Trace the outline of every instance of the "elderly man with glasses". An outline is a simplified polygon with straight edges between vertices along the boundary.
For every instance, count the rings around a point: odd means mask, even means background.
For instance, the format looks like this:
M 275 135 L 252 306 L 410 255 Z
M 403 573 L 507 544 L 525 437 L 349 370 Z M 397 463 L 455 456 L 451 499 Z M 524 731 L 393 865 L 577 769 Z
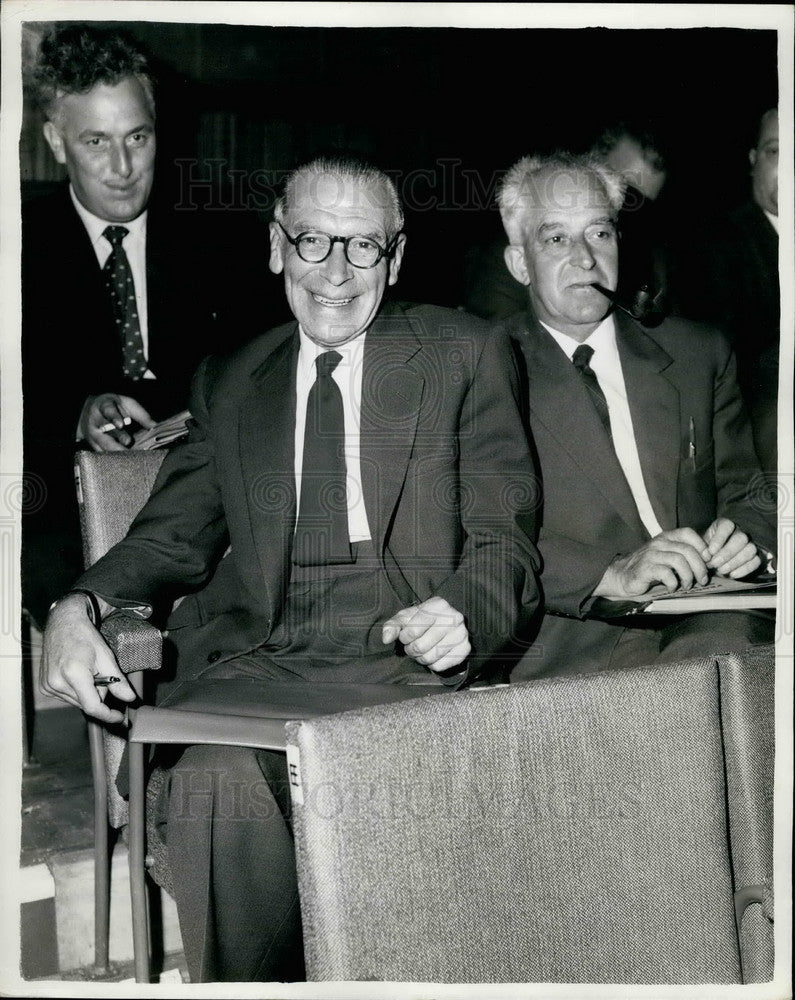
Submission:
M 287 298 L 296 321 L 264 334 L 230 358 L 204 361 L 194 380 L 190 437 L 167 456 L 154 494 L 127 536 L 52 611 L 45 641 L 44 686 L 97 718 L 117 722 L 121 715 L 101 702 L 91 675 L 119 675 L 115 662 L 87 617 L 87 591 L 103 611 L 132 603 L 144 613 L 184 592 L 189 595 L 170 616 L 167 637 L 177 656 L 175 680 L 158 697 L 165 705 L 188 692 L 199 700 L 207 682 L 245 688 L 249 698 L 267 699 L 269 683 L 295 684 L 297 701 L 323 686 L 329 693 L 327 711 L 343 709 L 351 686 L 387 685 L 423 693 L 445 693 L 488 675 L 537 604 L 533 467 L 520 415 L 518 376 L 508 340 L 463 313 L 427 306 L 384 305 L 385 292 L 397 279 L 406 244 L 402 211 L 394 186 L 384 173 L 351 161 L 314 161 L 290 175 L 271 227 L 271 270 L 283 274 Z M 302 975 L 301 934 L 284 760 L 279 754 L 234 748 L 193 746 L 163 765 L 162 817 L 191 981 L 299 979 Z M 112 690 L 124 702 L 134 697 L 124 678 Z

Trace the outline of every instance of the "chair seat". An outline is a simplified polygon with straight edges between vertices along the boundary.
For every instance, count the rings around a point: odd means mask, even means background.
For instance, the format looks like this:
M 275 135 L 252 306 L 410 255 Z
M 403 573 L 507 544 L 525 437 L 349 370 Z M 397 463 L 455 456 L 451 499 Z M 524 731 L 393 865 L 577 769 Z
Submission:
M 304 682 L 285 683 L 243 677 L 209 681 L 162 707 L 142 706 L 136 710 L 129 735 L 130 743 L 200 744 L 244 746 L 262 749 L 284 750 L 286 746 L 284 726 L 286 721 L 310 718 L 449 692 L 449 688 L 436 684 L 320 684 Z
M 192 744 L 243 746 L 261 749 L 285 750 L 285 719 L 253 718 L 239 718 L 229 715 L 155 708 L 143 705 L 137 712 L 128 738 L 131 743 Z

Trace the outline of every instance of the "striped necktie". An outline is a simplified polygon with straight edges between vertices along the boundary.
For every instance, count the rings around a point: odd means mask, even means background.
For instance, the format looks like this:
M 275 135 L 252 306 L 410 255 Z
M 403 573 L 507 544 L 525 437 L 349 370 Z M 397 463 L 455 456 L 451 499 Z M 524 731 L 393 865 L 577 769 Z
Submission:
M 608 405 L 603 391 L 595 373 L 589 364 L 594 353 L 593 348 L 585 344 L 581 344 L 576 349 L 572 358 L 573 363 L 588 391 L 589 396 L 608 435 L 612 439 Z

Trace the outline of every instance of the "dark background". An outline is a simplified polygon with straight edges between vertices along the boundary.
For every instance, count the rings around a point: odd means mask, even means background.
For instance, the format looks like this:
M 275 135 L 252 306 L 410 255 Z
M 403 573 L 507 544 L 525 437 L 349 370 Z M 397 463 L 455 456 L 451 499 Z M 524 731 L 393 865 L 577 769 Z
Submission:
M 658 133 L 669 162 L 669 179 L 662 196 L 672 241 L 685 240 L 711 215 L 741 201 L 748 191 L 748 152 L 760 114 L 777 102 L 776 32 L 750 29 L 583 29 L 313 28 L 127 22 L 115 24 L 139 41 L 154 58 L 159 75 L 158 128 L 160 187 L 186 208 L 195 201 L 256 210 L 266 218 L 282 173 L 318 152 L 345 148 L 366 156 L 393 173 L 406 202 L 409 245 L 400 282 L 403 297 L 457 305 L 461 299 L 461 260 L 466 246 L 500 232 L 492 195 L 497 178 L 519 157 L 532 151 L 586 147 L 599 128 L 615 118 L 640 119 Z M 38 135 L 38 125 L 28 113 L 22 139 L 22 174 L 25 191 L 58 177 Z M 29 39 L 45 26 L 30 24 Z

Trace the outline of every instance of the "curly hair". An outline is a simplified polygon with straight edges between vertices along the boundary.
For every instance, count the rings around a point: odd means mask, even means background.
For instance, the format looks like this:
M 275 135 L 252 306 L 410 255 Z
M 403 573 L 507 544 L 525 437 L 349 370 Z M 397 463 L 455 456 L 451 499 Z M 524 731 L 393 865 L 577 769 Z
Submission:
M 110 31 L 83 24 L 70 24 L 56 27 L 42 39 L 37 62 L 32 74 L 31 83 L 36 102 L 47 117 L 51 117 L 57 101 L 66 94 L 85 94 L 98 84 L 114 85 L 131 76 L 135 77 L 143 87 L 154 116 L 154 82 L 146 56 L 127 38 L 117 31 Z

